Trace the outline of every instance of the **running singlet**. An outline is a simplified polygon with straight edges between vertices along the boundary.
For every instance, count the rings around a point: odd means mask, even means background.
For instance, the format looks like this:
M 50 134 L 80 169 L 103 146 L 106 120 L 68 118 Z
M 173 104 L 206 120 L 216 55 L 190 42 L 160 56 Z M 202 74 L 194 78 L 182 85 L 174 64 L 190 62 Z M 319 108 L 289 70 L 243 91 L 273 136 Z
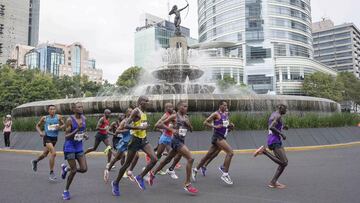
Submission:
M 181 117 L 178 113 L 176 119 L 176 124 L 175 129 L 179 130 L 175 133 L 174 137 L 175 137 L 183 141 L 184 141 L 185 138 L 187 133 L 188 129 L 186 122 L 186 115 L 183 117 Z
M 172 137 L 173 136 L 173 132 L 168 130 L 164 130 L 163 134 L 168 137 Z M 171 122 L 169 122 L 164 124 L 168 127 L 173 127 Z M 166 115 L 166 119 L 172 115 L 168 112 L 166 112 L 165 115 Z
M 268 140 L 268 145 L 270 145 L 276 143 L 281 143 L 281 139 L 279 134 L 275 132 L 274 132 L 269 129 Z M 280 114 L 277 112 L 273 112 L 275 113 L 272 113 L 268 121 L 268 122 L 269 127 L 277 115 L 278 114 Z M 282 120 L 280 119 L 275 127 L 277 129 L 280 131 L 282 130 L 283 126 Z
M 81 116 L 82 122 L 82 126 L 78 132 L 77 132 L 73 138 L 69 138 L 65 139 L 64 148 L 64 152 L 75 153 L 82 152 L 83 150 L 83 142 L 82 142 L 85 132 L 86 127 L 85 118 L 84 116 Z M 74 116 L 70 116 L 72 123 L 72 124 L 71 132 L 73 132 L 78 128 L 78 124 L 75 117 Z
M 147 124 L 147 115 L 140 110 L 141 109 L 138 109 L 141 115 L 140 114 L 140 119 L 132 124 L 134 125 L 132 126 L 136 127 L 143 126 Z M 146 138 L 147 134 L 146 135 L 146 130 L 132 130 L 132 134 L 133 136 L 141 139 Z
M 44 127 L 46 136 L 51 137 L 57 137 L 58 135 L 59 130 L 55 128 L 59 126 L 59 118 L 57 114 L 55 114 L 54 117 L 49 116 L 51 115 L 46 116 L 45 120 L 45 124 Z
M 123 140 L 128 142 L 130 140 L 131 136 L 130 130 L 125 131 L 127 132 L 123 132 L 121 133 L 122 137 L 122 141 Z
M 103 124 L 100 125 L 100 128 L 104 128 L 108 127 L 110 123 L 108 119 L 107 120 L 105 116 L 103 116 Z M 107 130 L 99 130 L 99 132 L 98 130 L 99 134 L 103 135 L 107 135 L 107 133 L 108 135 Z
M 214 123 L 215 126 L 220 125 L 222 125 L 222 127 L 218 129 L 216 129 L 215 127 L 214 132 L 225 137 L 227 136 L 229 123 L 229 117 L 227 112 L 221 113 L 220 111 L 216 112 L 220 115 L 220 119 L 219 120 L 215 120 Z

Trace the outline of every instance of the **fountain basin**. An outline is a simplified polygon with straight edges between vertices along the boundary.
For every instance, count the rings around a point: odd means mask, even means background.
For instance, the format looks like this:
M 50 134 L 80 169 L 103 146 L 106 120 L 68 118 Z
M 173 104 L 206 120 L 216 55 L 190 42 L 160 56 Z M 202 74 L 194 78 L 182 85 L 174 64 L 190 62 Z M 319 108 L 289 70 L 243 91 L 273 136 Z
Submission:
M 187 101 L 189 105 L 189 112 L 212 112 L 217 110 L 219 101 L 224 100 L 228 101 L 229 105 L 229 110 L 233 111 L 249 113 L 262 113 L 273 111 L 278 104 L 284 104 L 288 106 L 289 112 L 298 112 L 333 113 L 340 112 L 340 105 L 337 103 L 331 100 L 320 98 L 297 96 L 259 95 L 251 96 L 236 94 L 166 94 L 162 95 L 149 95 L 150 105 L 148 112 L 163 112 L 165 103 L 170 102 L 174 104 L 181 100 Z M 65 99 L 41 101 L 24 104 L 15 108 L 12 113 L 14 117 L 26 117 L 46 115 L 47 113 L 47 106 L 51 104 L 55 105 L 57 108 L 57 112 L 66 115 L 72 114 L 71 104 L 77 102 L 82 102 L 83 104 L 85 114 L 95 114 L 102 113 L 107 108 L 114 112 L 124 112 L 131 105 L 135 105 L 138 98 L 138 96 L 123 95 L 125 96 L 96 97 Z
M 155 78 L 165 81 L 169 83 L 184 83 L 188 79 L 187 78 L 191 81 L 198 79 L 204 74 L 204 71 L 202 70 L 198 67 L 193 65 L 185 64 L 171 64 L 163 66 L 162 66 L 153 71 L 152 73 Z

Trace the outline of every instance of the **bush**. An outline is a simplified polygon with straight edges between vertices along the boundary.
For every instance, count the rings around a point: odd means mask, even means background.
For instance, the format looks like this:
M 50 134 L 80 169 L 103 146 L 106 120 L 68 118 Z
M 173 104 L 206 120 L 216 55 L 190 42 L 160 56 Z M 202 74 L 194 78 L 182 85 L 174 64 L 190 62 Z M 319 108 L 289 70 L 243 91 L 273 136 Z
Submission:
M 284 117 L 284 122 L 291 128 L 316 128 L 333 127 L 356 126 L 360 121 L 360 115 L 356 114 L 346 113 L 339 113 L 326 116 L 324 115 L 319 115 L 312 113 L 302 115 L 294 114 L 289 114 Z M 236 130 L 266 130 L 268 125 L 268 120 L 270 113 L 256 115 L 252 114 L 240 113 L 236 112 L 231 115 L 230 119 L 235 125 Z M 35 126 L 40 118 L 38 117 L 29 117 L 27 118 L 15 118 L 13 121 L 13 129 L 16 131 L 35 131 Z M 189 115 L 190 119 L 195 131 L 210 130 L 203 125 L 203 123 L 206 118 L 203 114 L 198 113 Z M 97 122 L 100 116 L 87 116 L 87 131 L 94 131 L 96 127 Z M 162 113 L 148 113 L 148 121 L 151 127 L 151 130 L 153 130 L 155 124 L 162 115 Z M 117 116 L 111 117 L 111 121 L 116 121 Z M 2 130 L 3 126 L 1 121 L 0 126 Z M 65 119 L 69 118 L 65 115 Z

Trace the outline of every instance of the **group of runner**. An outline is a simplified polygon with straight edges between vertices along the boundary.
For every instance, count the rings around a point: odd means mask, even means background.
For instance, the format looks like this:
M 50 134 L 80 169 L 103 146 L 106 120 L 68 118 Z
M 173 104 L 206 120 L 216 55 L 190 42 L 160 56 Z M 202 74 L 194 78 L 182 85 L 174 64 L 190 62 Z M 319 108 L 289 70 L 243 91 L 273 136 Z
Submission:
M 209 151 L 193 169 L 194 159 L 185 141 L 188 132 L 192 132 L 193 128 L 187 114 L 188 104 L 184 101 L 180 101 L 175 108 L 171 103 L 165 104 L 165 113 L 155 125 L 154 128 L 162 132 L 156 148 L 151 147 L 147 139 L 147 131 L 150 127 L 146 113 L 150 100 L 145 96 L 140 96 L 135 108 L 129 107 L 124 114 L 119 116 L 118 120 L 110 124 L 109 118 L 111 114 L 110 110 L 106 109 L 103 116 L 99 120 L 96 127 L 97 133 L 95 137 L 94 147 L 87 149 L 84 153 L 83 141 L 89 138 L 86 132 L 86 119 L 83 112 L 83 107 L 81 103 L 72 104 L 74 114 L 64 122 L 62 116 L 56 113 L 55 105 L 48 106 L 49 115 L 42 117 L 36 126 L 38 132 L 43 139 L 44 151 L 37 159 L 31 161 L 33 171 L 37 171 L 38 162 L 50 155 L 50 180 L 56 180 L 54 168 L 56 153 L 55 147 L 60 129 L 65 129 L 65 140 L 63 148 L 64 155 L 67 164 L 61 164 L 61 179 L 67 179 L 65 189 L 62 196 L 65 201 L 71 198 L 69 188 L 77 172 L 84 174 L 87 170 L 86 154 L 96 150 L 102 141 L 106 146 L 107 161 L 104 172 L 104 181 L 109 182 L 109 171 L 113 169 L 116 162 L 121 160 L 121 166 L 116 178 L 111 183 L 113 196 L 121 196 L 119 183 L 123 177 L 127 177 L 138 185 L 142 191 L 146 189 L 145 178 L 149 185 L 153 185 L 158 174 L 173 160 L 172 165 L 165 171 L 174 179 L 178 178 L 174 170 L 182 157 L 186 158 L 186 172 L 185 181 L 183 186 L 184 190 L 192 194 L 198 193 L 198 189 L 193 186 L 191 182 L 196 182 L 197 174 L 200 170 L 202 175 L 206 177 L 206 167 L 222 150 L 226 154 L 224 162 L 219 168 L 221 174 L 220 178 L 227 184 L 233 185 L 229 172 L 231 161 L 234 154 L 233 150 L 226 139 L 229 132 L 233 130 L 235 126 L 230 122 L 227 102 L 222 100 L 219 104 L 219 109 L 213 113 L 204 121 L 204 125 L 213 129 Z M 283 123 L 281 118 L 286 112 L 286 105 L 279 105 L 277 110 L 269 118 L 268 148 L 273 151 L 273 155 L 263 145 L 253 155 L 257 156 L 263 154 L 279 165 L 278 169 L 269 184 L 270 188 L 286 188 L 283 184 L 279 183 L 278 179 L 287 165 L 287 159 L 281 140 L 287 139 L 281 130 L 288 128 Z M 140 149 L 146 154 L 147 164 L 140 174 L 136 176 L 132 172 L 138 162 Z M 165 159 L 159 161 L 167 148 L 169 150 Z M 110 143 L 109 135 L 113 135 L 112 147 Z

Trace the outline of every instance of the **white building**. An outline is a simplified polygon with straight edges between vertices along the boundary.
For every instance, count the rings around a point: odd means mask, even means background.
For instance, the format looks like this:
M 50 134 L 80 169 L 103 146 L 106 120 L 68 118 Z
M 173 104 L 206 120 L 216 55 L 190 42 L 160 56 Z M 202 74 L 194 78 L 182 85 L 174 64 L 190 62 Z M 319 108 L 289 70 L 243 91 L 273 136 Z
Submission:
M 311 24 L 311 13 L 310 0 L 226 0 L 222 1 L 204 0 L 199 0 L 198 3 L 199 40 L 200 44 L 194 47 L 204 51 L 212 52 L 211 56 L 222 59 L 213 61 L 222 64 L 211 65 L 213 68 L 218 66 L 217 70 L 214 69 L 215 74 L 221 74 L 225 73 L 236 78 L 236 80 L 249 86 L 258 93 L 295 94 L 293 95 L 302 94 L 301 88 L 304 78 L 309 74 L 319 71 L 336 76 L 337 72 L 333 69 L 329 68 L 313 59 L 313 54 Z M 206 68 L 210 67 L 210 64 L 203 67 Z M 217 44 L 210 44 L 217 41 Z

